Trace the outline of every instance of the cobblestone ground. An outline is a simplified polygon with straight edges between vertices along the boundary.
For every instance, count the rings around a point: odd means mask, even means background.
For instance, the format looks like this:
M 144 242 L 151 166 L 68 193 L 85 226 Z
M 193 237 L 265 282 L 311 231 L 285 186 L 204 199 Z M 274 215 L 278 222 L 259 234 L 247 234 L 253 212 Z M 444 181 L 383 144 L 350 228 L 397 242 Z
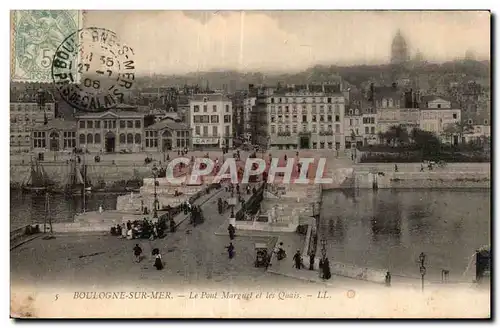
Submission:
M 237 237 L 233 242 L 236 254 L 230 261 L 225 247 L 230 243 L 229 236 L 216 236 L 213 232 L 229 217 L 230 212 L 226 211 L 223 215 L 217 214 L 217 197 L 228 198 L 230 193 L 223 191 L 202 206 L 206 218 L 204 223 L 194 227 L 186 220 L 178 228 L 177 232 L 159 240 L 124 240 L 112 236 L 60 235 L 51 240 L 36 239 L 11 251 L 11 282 L 15 284 L 43 286 L 62 285 L 95 286 L 107 287 L 114 285 L 152 286 L 156 285 L 169 286 L 214 285 L 235 286 L 270 285 L 275 286 L 292 281 L 294 285 L 306 285 L 311 283 L 296 281 L 292 279 L 266 273 L 265 268 L 255 268 L 253 264 L 255 258 L 254 243 L 263 241 L 273 247 L 275 239 L 270 237 Z M 152 248 L 160 248 L 165 266 L 164 270 L 158 271 L 153 266 L 154 259 L 151 255 Z M 132 249 L 138 242 L 145 253 L 141 263 L 135 263 Z

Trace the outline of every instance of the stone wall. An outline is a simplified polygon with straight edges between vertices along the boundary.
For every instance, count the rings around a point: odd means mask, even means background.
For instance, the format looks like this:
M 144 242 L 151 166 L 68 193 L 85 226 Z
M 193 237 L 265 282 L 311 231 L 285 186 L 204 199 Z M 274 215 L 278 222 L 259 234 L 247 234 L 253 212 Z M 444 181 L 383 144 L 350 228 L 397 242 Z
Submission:
M 106 184 L 106 188 L 110 188 L 121 185 L 125 186 L 127 180 L 150 178 L 152 175 L 151 167 L 140 165 L 135 165 L 89 164 L 87 167 L 87 175 L 95 186 L 100 180 Z M 51 180 L 54 181 L 57 187 L 64 188 L 70 172 L 70 168 L 69 164 L 53 163 L 42 164 L 44 169 Z M 30 164 L 11 164 L 10 171 L 10 181 L 11 187 L 19 187 L 26 182 L 30 174 Z
M 421 189 L 470 188 L 481 188 L 486 189 L 491 188 L 491 178 L 490 173 L 480 172 L 428 172 L 385 172 L 382 174 L 363 172 L 355 172 L 355 188 L 360 189 L 388 189 L 392 188 L 399 189 Z

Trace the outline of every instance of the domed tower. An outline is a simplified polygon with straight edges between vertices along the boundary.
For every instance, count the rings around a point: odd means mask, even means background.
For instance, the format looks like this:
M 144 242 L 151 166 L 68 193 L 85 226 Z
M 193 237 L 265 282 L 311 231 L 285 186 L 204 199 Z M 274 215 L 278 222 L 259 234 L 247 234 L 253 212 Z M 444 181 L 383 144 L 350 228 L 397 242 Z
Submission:
M 405 63 L 409 60 L 409 56 L 408 51 L 407 44 L 403 36 L 402 35 L 400 30 L 399 29 L 396 35 L 393 40 L 391 48 L 391 64 L 395 64 L 397 65 Z

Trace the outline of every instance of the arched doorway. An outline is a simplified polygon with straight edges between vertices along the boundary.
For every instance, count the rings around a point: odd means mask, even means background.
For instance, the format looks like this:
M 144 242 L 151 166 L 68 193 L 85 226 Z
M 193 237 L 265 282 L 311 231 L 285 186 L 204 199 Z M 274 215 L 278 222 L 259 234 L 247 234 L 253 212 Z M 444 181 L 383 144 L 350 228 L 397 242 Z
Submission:
M 172 134 L 170 131 L 166 130 L 165 130 L 162 135 L 162 150 L 163 152 L 168 151 L 172 149 L 173 142 L 172 138 Z
M 110 153 L 115 152 L 116 137 L 114 133 L 110 131 L 105 135 L 105 148 L 106 152 Z
M 58 133 L 54 131 L 50 133 L 49 138 L 50 150 L 53 151 L 58 151 L 59 149 L 59 133 Z

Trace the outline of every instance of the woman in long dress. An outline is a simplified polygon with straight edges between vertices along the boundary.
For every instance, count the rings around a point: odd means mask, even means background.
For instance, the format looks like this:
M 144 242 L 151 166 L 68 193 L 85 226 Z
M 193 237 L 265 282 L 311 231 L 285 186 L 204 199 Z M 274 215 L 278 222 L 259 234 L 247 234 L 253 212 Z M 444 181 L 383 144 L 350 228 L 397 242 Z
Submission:
M 155 266 L 157 270 L 162 270 L 163 268 L 163 264 L 161 259 L 161 255 L 159 253 L 155 255 L 155 261 L 154 266 Z

